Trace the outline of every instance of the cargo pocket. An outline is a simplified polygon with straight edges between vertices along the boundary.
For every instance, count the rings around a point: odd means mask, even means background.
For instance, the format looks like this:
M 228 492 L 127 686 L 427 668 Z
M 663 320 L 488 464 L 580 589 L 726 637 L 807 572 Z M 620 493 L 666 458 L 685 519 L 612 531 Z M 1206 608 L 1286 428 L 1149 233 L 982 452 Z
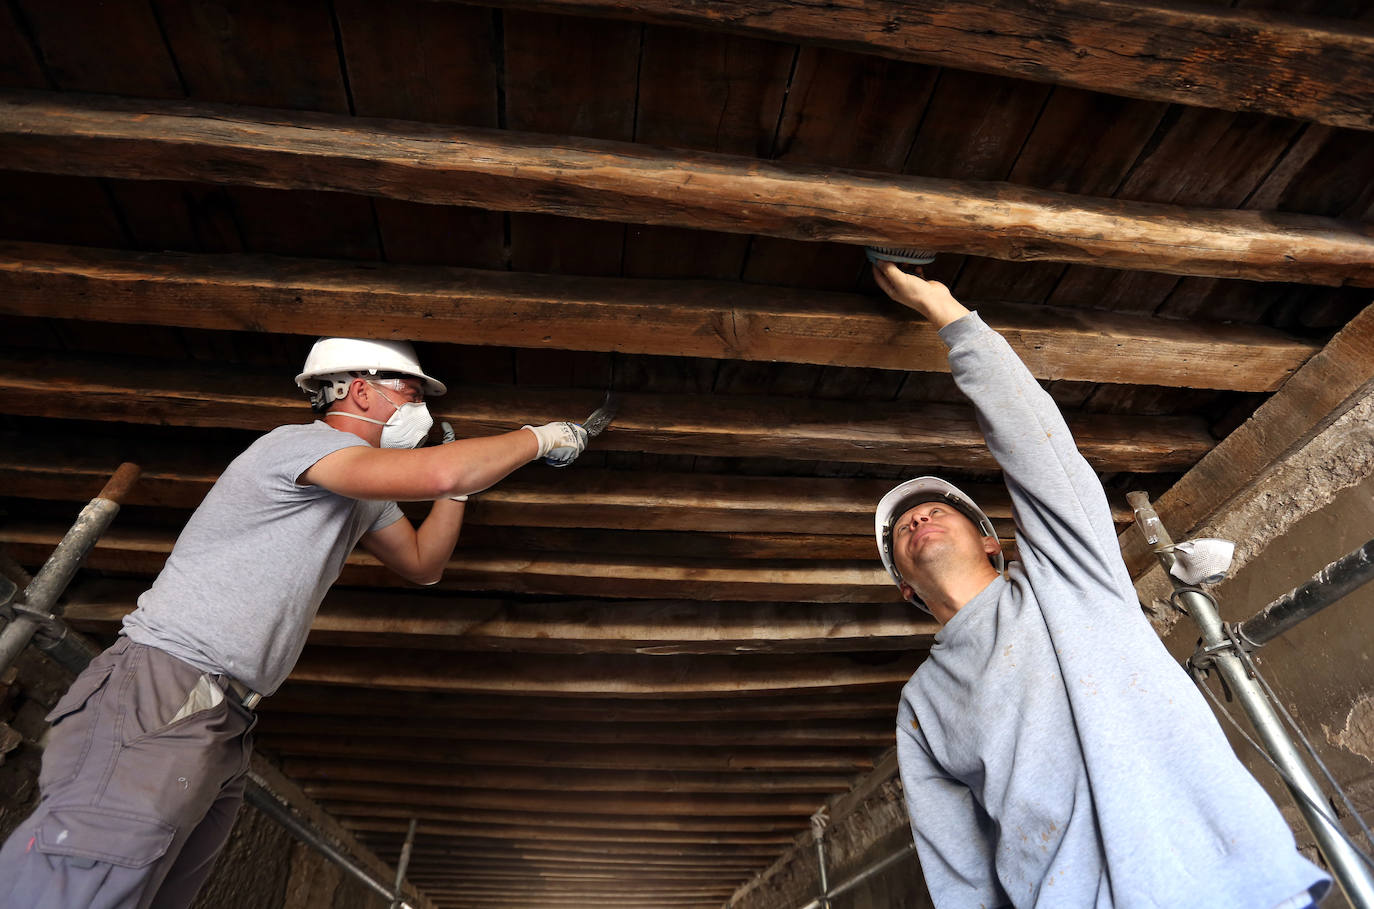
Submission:
M 49 810 L 39 829 L 36 840 L 36 848 L 43 853 L 108 863 L 128 868 L 145 868 L 165 855 L 175 835 L 175 827 L 156 819 L 125 812 L 89 807 L 57 807 Z
M 41 791 L 50 794 L 53 788 L 66 785 L 78 776 L 86 761 L 101 713 L 93 702 L 109 680 L 113 667 L 108 665 L 99 670 L 84 673 L 75 680 L 67 692 L 45 717 L 52 729 L 46 744 L 40 769 L 39 782 Z
M 108 665 L 96 672 L 82 672 L 44 719 L 51 725 L 55 725 L 66 717 L 83 709 L 89 700 L 103 687 L 112 671 L 113 667 Z

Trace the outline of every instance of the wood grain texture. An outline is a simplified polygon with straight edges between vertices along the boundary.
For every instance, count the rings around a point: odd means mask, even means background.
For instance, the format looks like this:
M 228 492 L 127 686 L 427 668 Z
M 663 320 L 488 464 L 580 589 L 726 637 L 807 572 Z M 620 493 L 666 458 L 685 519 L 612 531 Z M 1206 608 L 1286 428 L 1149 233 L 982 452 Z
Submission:
M 822 4 L 778 0 L 482 0 L 495 5 L 678 24 L 818 44 L 859 52 L 1161 101 L 1274 114 L 1360 129 L 1374 129 L 1374 33 L 1362 24 L 1317 17 L 1217 8 L 1146 5 L 1118 0 L 1058 0 L 1030 5 L 983 0 L 944 0 L 916 5 L 898 0 L 836 0 Z
M 311 114 L 39 93 L 6 93 L 0 101 L 0 155 L 16 170 L 143 179 L 176 179 L 300 190 L 321 190 L 603 220 L 762 234 L 789 239 L 932 249 L 1023 261 L 1047 260 L 1185 274 L 1289 281 L 1299 273 L 1308 283 L 1374 285 L 1374 225 L 1283 213 L 1198 209 L 1070 195 L 1003 184 L 971 183 L 801 166 L 699 152 L 675 152 L 624 143 Z
M 452 268 L 354 264 L 302 259 L 177 255 L 0 242 L 0 313 L 109 322 L 298 334 L 325 334 L 345 322 L 363 336 L 552 350 L 584 350 L 904 370 L 949 371 L 946 348 L 930 325 L 892 302 L 859 295 L 745 286 L 737 282 L 675 281 L 550 276 Z M 969 301 L 1009 342 L 1039 379 L 1273 391 L 1319 347 L 1258 326 L 1193 323 L 1089 311 Z
M 625 394 L 615 421 L 595 442 L 595 449 L 723 456 L 822 459 L 925 467 L 935 465 L 968 469 L 995 469 L 996 464 L 986 448 L 971 407 L 952 405 L 900 406 L 749 396 Z M 242 369 L 187 368 L 132 361 L 16 352 L 0 364 L 0 413 L 67 418 L 78 402 L 85 420 L 267 430 L 286 423 L 306 422 L 310 416 L 302 398 L 288 394 L 288 378 Z M 1195 418 L 1068 414 L 1068 422 L 1081 452 L 1098 470 L 1154 472 L 1189 468 L 1215 444 L 1202 423 Z M 500 387 L 462 388 L 453 410 L 437 398 L 434 419 L 450 421 L 459 437 L 493 434 L 590 413 L 602 396 L 598 392 Z

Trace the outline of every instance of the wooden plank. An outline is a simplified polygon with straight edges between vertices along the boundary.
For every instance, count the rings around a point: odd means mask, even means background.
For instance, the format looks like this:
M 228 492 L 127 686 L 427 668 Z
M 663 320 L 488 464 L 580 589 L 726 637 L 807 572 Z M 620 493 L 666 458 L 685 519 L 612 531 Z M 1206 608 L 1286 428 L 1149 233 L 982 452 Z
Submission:
M 528 603 L 461 599 L 396 592 L 385 594 L 337 589 L 328 595 L 312 625 L 310 643 L 326 645 L 440 647 L 462 650 L 494 650 L 537 653 L 614 653 L 671 654 L 710 653 L 795 653 L 837 651 L 899 650 L 915 646 L 928 647 L 939 626 L 900 602 L 880 605 L 817 607 L 790 603 L 707 603 L 686 600 L 642 603 Z M 74 590 L 63 617 L 80 630 L 109 632 L 133 608 L 144 583 L 108 583 Z
M 950 405 L 902 406 L 777 398 L 624 394 L 615 423 L 593 444 L 596 450 L 639 451 L 731 457 L 767 457 L 821 459 L 929 468 L 996 469 L 970 407 Z M 308 415 L 302 397 L 284 396 L 286 377 L 238 368 L 154 366 L 152 362 L 16 352 L 0 363 L 0 414 L 69 418 L 77 406 L 85 420 L 267 430 L 286 423 L 303 422 Z M 1187 469 L 1215 444 L 1201 421 L 1193 418 L 1069 414 L 1065 415 L 1081 452 L 1098 470 L 1151 472 Z M 601 394 L 577 390 L 474 387 L 436 403 L 435 420 L 449 420 L 460 437 L 490 434 L 591 412 Z M 445 400 L 455 400 L 462 412 L 448 411 Z
M 475 345 L 611 351 L 645 354 L 948 372 L 947 350 L 930 325 L 887 302 L 860 295 L 746 286 L 735 282 L 688 282 L 534 275 L 450 268 L 354 265 L 325 261 L 242 256 L 196 256 L 0 242 L 0 313 L 121 323 L 313 335 L 326 334 L 346 321 L 362 336 L 399 337 Z M 1041 379 L 1273 391 L 1319 347 L 1261 327 L 1145 318 L 1084 310 L 973 303 Z
M 712 724 L 674 722 L 654 723 L 583 723 L 547 721 L 536 724 L 525 723 L 523 718 L 466 720 L 459 726 L 446 727 L 398 718 L 358 718 L 266 713 L 259 728 L 264 735 L 373 736 L 472 741 L 537 742 L 617 745 L 634 744 L 727 747 L 752 746 L 796 747 L 845 747 L 890 748 L 895 744 L 891 718 L 813 720 L 803 725 L 785 721 L 731 721 L 727 716 Z
M 895 483 L 886 480 L 659 473 L 649 476 L 626 471 L 579 468 L 577 486 L 571 489 L 559 474 L 523 471 L 469 501 L 465 526 L 580 528 L 737 533 L 868 535 L 872 531 L 873 506 Z M 69 439 L 37 439 L 12 433 L 0 433 L 0 488 L 23 498 L 84 502 L 95 496 L 120 463 L 132 460 L 143 468 L 140 479 L 125 503 L 187 510 L 197 506 L 238 448 L 215 455 L 190 438 L 178 445 L 82 435 L 79 446 Z M 1002 484 L 958 483 L 992 519 L 1010 519 L 1010 500 Z M 1123 502 L 1113 502 L 1113 517 L 1119 524 L 1131 521 L 1131 513 Z
M 580 846 L 571 843 L 562 845 L 512 844 L 510 849 L 497 850 L 480 840 L 450 840 L 433 844 L 415 843 L 412 855 L 430 866 L 462 865 L 472 861 L 492 860 L 501 864 L 526 861 L 549 867 L 586 864 L 590 867 L 634 866 L 641 863 L 645 866 L 695 868 L 757 868 L 762 860 L 743 851 L 735 856 L 703 849 L 693 855 L 681 855 L 672 850 L 666 852 L 608 853 L 594 845 Z M 377 845 L 377 853 L 391 860 L 399 856 L 400 844 Z
M 448 655 L 422 651 L 371 651 L 354 648 L 307 648 L 291 675 L 295 680 L 341 684 L 370 684 L 379 687 L 475 693 L 480 692 L 613 697 L 722 696 L 858 688 L 885 688 L 894 692 L 907 681 L 925 653 L 913 651 L 900 654 L 896 660 L 873 666 L 842 655 L 773 656 L 635 656 L 601 655 L 592 660 L 579 656 L 472 654 L 458 664 Z
M 872 559 L 859 562 L 815 562 L 802 559 L 721 562 L 713 559 L 648 558 L 546 554 L 459 552 L 446 565 L 444 579 L 432 588 L 438 591 L 470 591 L 645 599 L 688 596 L 701 600 L 749 600 L 761 602 L 850 603 L 892 603 L 896 591 L 886 573 Z M 161 570 L 173 542 L 172 532 L 130 532 L 125 528 L 108 531 L 86 560 L 88 567 L 118 576 L 151 577 Z M 62 528 L 11 524 L 0 527 L 0 543 L 8 544 L 15 559 L 26 565 L 40 565 L 63 534 Z M 358 550 L 349 557 L 338 580 L 343 585 L 395 588 L 403 582 L 370 555 Z
M 1343 412 L 1342 406 L 1374 381 L 1374 305 L 1361 312 L 1274 395 L 1262 404 L 1252 417 L 1223 440 L 1217 447 L 1152 504 L 1176 539 L 1185 539 L 1189 533 L 1260 479 L 1266 469 L 1321 430 Z M 1133 576 L 1137 578 L 1158 563 L 1138 530 L 1132 525 L 1121 532 L 1119 539 L 1125 561 Z
M 401 3 L 376 4 L 360 0 L 337 0 L 334 5 L 355 114 L 370 117 L 387 117 L 494 128 L 500 124 L 495 20 L 501 14 L 489 9 L 407 0 Z M 387 261 L 501 268 L 506 264 L 503 214 L 482 209 L 426 205 L 394 199 L 375 199 L 377 226 Z
M 790 45 L 690 30 L 650 27 L 643 31 L 633 139 L 640 143 L 765 158 L 770 157 L 780 109 L 786 96 L 796 49 Z M 739 278 L 752 240 L 744 235 L 640 224 L 626 231 L 623 270 L 626 275 L 660 278 Z
M 889 694 L 882 692 L 805 693 L 795 697 L 663 699 L 652 700 L 563 698 L 554 700 L 496 695 L 466 696 L 450 694 L 378 690 L 362 686 L 355 689 L 289 681 L 263 707 L 264 714 L 280 712 L 302 715 L 368 714 L 383 717 L 429 718 L 438 725 L 471 719 L 501 718 L 516 715 L 535 722 L 559 721 L 589 724 L 632 722 L 670 722 L 708 724 L 718 721 L 792 721 L 803 725 L 820 719 L 891 718 L 894 708 Z
M 498 767 L 470 767 L 460 771 L 417 762 L 303 758 L 293 758 L 283 762 L 283 768 L 293 779 L 404 784 L 412 783 L 425 786 L 458 785 L 473 789 L 612 793 L 626 792 L 705 793 L 831 793 L 849 788 L 851 777 L 841 773 L 702 773 L 631 771 L 590 771 L 547 768 L 538 770 Z
M 557 769 L 670 772 L 752 773 L 756 772 L 843 773 L 865 772 L 873 766 L 872 748 L 821 747 L 797 749 L 740 746 L 733 748 L 670 746 L 621 746 L 610 750 L 602 746 L 564 743 L 553 747 L 527 743 L 443 742 L 420 738 L 332 737 L 277 735 L 263 742 L 281 756 L 346 758 L 352 760 L 402 760 L 460 767 L 473 765 Z M 895 699 L 897 692 L 895 686 L 890 692 Z
M 611 799 L 603 792 L 529 792 L 514 790 L 458 788 L 454 786 L 398 785 L 388 783 L 362 784 L 345 781 L 305 781 L 301 786 L 307 794 L 319 801 L 377 802 L 407 806 L 509 811 L 532 811 L 554 817 L 566 815 L 664 816 L 724 818 L 758 816 L 781 817 L 792 815 L 807 816 L 816 809 L 818 799 L 812 794 L 761 793 L 750 796 L 738 793 L 678 793 L 660 792 L 638 793 L 619 792 Z
M 506 8 L 529 8 L 708 28 L 791 41 L 801 40 L 862 53 L 1075 86 L 1094 91 L 1198 106 L 1276 114 L 1359 129 L 1374 129 L 1374 34 L 1361 24 L 1326 18 L 1220 8 L 1145 6 L 1120 0 L 1068 0 L 1031 6 L 986 0 L 946 0 L 914 6 L 900 0 L 839 0 L 821 5 L 786 0 L 482 0 Z
M 1285 213 L 1212 210 L 1084 197 L 1000 184 L 980 184 L 808 167 L 700 152 L 678 152 L 614 142 L 300 113 L 13 91 L 0 98 L 0 153 L 15 170 L 146 179 L 187 179 L 213 183 L 355 193 L 430 202 L 561 214 L 608 221 L 671 225 L 803 239 L 934 249 L 1025 261 L 1048 260 L 1175 273 L 1290 281 L 1300 261 L 1305 282 L 1374 285 L 1374 226 Z
M 357 800 L 321 799 L 350 826 L 352 819 L 409 817 L 418 815 L 422 820 L 461 821 L 477 824 L 501 824 L 527 828 L 531 831 L 580 829 L 605 835 L 641 833 L 647 842 L 692 842 L 712 845 L 725 842 L 756 844 L 771 842 L 804 824 L 806 820 L 788 814 L 735 817 L 703 817 L 694 815 L 587 813 L 578 811 L 558 812 L 416 804 L 407 799 L 366 798 L 365 787 L 351 787 L 339 791 L 359 794 Z M 349 806 L 346 812 L 341 812 L 337 807 L 343 801 Z
M 503 16 L 504 57 L 504 126 L 512 130 L 573 135 L 626 142 L 633 140 L 642 26 L 550 15 L 540 10 L 534 14 L 508 13 Z M 616 276 L 621 271 L 626 227 L 615 220 L 587 223 L 576 220 L 577 212 L 547 211 L 528 214 L 516 213 L 509 216 L 511 265 L 519 271 Z

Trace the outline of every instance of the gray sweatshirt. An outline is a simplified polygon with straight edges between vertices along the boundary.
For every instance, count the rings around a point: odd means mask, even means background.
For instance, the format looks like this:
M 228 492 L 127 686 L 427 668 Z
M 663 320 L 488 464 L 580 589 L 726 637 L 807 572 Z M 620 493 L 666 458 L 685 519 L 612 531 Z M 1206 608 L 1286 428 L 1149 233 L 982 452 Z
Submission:
M 1330 879 L 1297 852 L 1293 837 L 1275 806 L 1236 758 L 1204 699 L 1146 622 L 1124 565 L 1103 489 L 1077 449 L 1057 408 L 1001 337 L 973 313 L 942 329 L 955 381 L 973 403 L 990 450 L 1003 469 L 1014 510 L 1020 559 L 964 606 L 937 635 L 932 650 L 904 689 L 896 727 L 900 770 L 919 858 L 936 907 L 1215 907 L 1264 909 L 1305 903 L 1328 890 Z

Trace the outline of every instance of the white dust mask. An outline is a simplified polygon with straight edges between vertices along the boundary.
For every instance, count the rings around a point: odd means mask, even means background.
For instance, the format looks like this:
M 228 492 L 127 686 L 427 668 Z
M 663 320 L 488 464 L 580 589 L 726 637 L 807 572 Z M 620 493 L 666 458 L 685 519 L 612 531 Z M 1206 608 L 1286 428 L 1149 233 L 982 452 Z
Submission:
M 335 415 L 350 417 L 383 426 L 380 443 L 381 448 L 413 449 L 423 442 L 433 425 L 433 420 L 424 402 L 409 402 L 398 405 L 379 390 L 377 385 L 369 382 L 378 395 L 396 408 L 386 422 L 357 414 L 341 413 Z

